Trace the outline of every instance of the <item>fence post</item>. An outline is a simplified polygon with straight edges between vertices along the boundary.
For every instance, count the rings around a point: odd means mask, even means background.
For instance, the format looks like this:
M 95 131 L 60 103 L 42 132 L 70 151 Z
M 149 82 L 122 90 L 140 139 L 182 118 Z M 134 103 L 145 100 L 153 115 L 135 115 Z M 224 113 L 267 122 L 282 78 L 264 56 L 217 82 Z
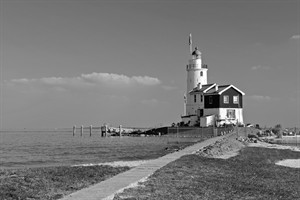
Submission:
M 83 125 L 81 125 L 81 138 L 83 135 Z
M 216 137 L 217 135 L 217 131 L 215 127 L 215 116 L 214 118 L 213 125 L 212 129 L 213 127 L 213 136 Z
M 239 132 L 238 127 L 238 122 L 236 126 L 237 138 L 239 137 L 239 133 L 237 132 Z
M 90 125 L 90 138 L 92 135 L 92 125 Z
M 101 125 L 101 135 L 102 137 L 106 137 L 107 133 L 107 125 L 103 125 L 102 127 Z
M 75 136 L 76 130 L 76 126 L 74 124 L 73 129 L 73 136 Z
M 121 138 L 122 134 L 122 125 L 119 125 L 119 135 Z

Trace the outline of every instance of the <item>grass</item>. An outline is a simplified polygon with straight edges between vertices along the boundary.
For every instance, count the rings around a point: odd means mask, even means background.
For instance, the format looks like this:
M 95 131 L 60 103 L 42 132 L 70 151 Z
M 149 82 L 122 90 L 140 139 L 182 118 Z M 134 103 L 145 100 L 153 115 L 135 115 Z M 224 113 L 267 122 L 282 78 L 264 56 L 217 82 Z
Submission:
M 157 171 L 145 182 L 138 187 L 127 189 L 122 193 L 115 196 L 114 200 L 126 199 L 130 200 L 139 199 L 170 199 L 174 200 L 189 199 L 202 199 L 207 200 L 216 199 L 234 199 L 238 200 L 243 199 L 254 199 L 273 200 L 280 199 L 284 200 L 295 199 L 300 199 L 300 169 L 290 168 L 275 165 L 274 163 L 279 160 L 300 158 L 300 153 L 287 150 L 248 147 L 241 150 L 239 155 L 226 160 L 221 159 L 209 158 L 196 155 L 191 155 L 185 156 L 171 163 Z
M 62 198 L 63 196 L 102 181 L 124 171 L 129 170 L 129 167 L 117 167 L 103 166 L 73 167 L 64 166 L 60 167 L 55 167 L 33 168 L 26 169 L 6 170 L 0 170 L 0 199 L 3 200 L 37 200 L 35 199 L 52 200 Z

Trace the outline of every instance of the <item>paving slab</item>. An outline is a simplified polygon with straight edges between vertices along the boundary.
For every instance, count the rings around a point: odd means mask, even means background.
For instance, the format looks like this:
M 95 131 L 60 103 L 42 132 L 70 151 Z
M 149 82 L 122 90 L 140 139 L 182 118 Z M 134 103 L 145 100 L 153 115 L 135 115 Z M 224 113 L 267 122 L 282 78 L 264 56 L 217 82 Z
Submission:
M 111 178 L 89 187 L 78 191 L 64 197 L 60 200 L 100 200 L 104 199 L 106 200 L 113 199 L 115 193 L 121 191 L 125 188 L 138 182 L 145 179 L 152 174 L 157 170 L 171 162 L 176 160 L 185 155 L 191 154 L 196 151 L 207 146 L 216 142 L 216 141 L 228 136 L 227 134 L 223 136 L 215 137 L 195 144 L 179 151 L 172 153 L 166 155 L 157 159 L 151 160 L 127 171 L 119 174 Z

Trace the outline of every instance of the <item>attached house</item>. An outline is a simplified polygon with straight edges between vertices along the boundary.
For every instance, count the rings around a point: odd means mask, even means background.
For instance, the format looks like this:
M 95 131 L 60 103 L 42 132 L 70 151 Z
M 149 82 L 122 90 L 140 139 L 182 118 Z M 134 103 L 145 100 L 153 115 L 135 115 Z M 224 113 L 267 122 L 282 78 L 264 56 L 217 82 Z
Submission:
M 228 124 L 243 124 L 243 98 L 244 92 L 232 85 L 218 85 L 215 83 L 201 86 L 201 83 L 188 94 L 192 96 L 193 101 L 191 105 L 192 109 L 190 115 L 194 115 L 195 123 L 199 123 L 201 127 L 202 126 L 218 125 L 217 126 Z

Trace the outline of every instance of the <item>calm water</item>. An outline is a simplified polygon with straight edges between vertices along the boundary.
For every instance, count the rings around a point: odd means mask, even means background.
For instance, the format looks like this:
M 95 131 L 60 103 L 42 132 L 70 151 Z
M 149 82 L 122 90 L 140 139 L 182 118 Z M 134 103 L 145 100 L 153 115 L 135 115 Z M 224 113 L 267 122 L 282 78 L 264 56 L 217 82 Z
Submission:
M 11 168 L 28 167 L 51 166 L 81 164 L 98 163 L 124 160 L 124 161 L 156 158 L 166 154 L 165 148 L 175 145 L 185 144 L 199 141 L 199 138 L 185 138 L 163 137 L 114 137 L 102 138 L 96 134 L 91 137 L 87 134 L 82 137 L 78 136 L 72 137 L 72 132 L 46 131 L 40 132 L 36 131 L 32 132 L 12 131 L 2 131 L 0 134 L 0 168 Z

